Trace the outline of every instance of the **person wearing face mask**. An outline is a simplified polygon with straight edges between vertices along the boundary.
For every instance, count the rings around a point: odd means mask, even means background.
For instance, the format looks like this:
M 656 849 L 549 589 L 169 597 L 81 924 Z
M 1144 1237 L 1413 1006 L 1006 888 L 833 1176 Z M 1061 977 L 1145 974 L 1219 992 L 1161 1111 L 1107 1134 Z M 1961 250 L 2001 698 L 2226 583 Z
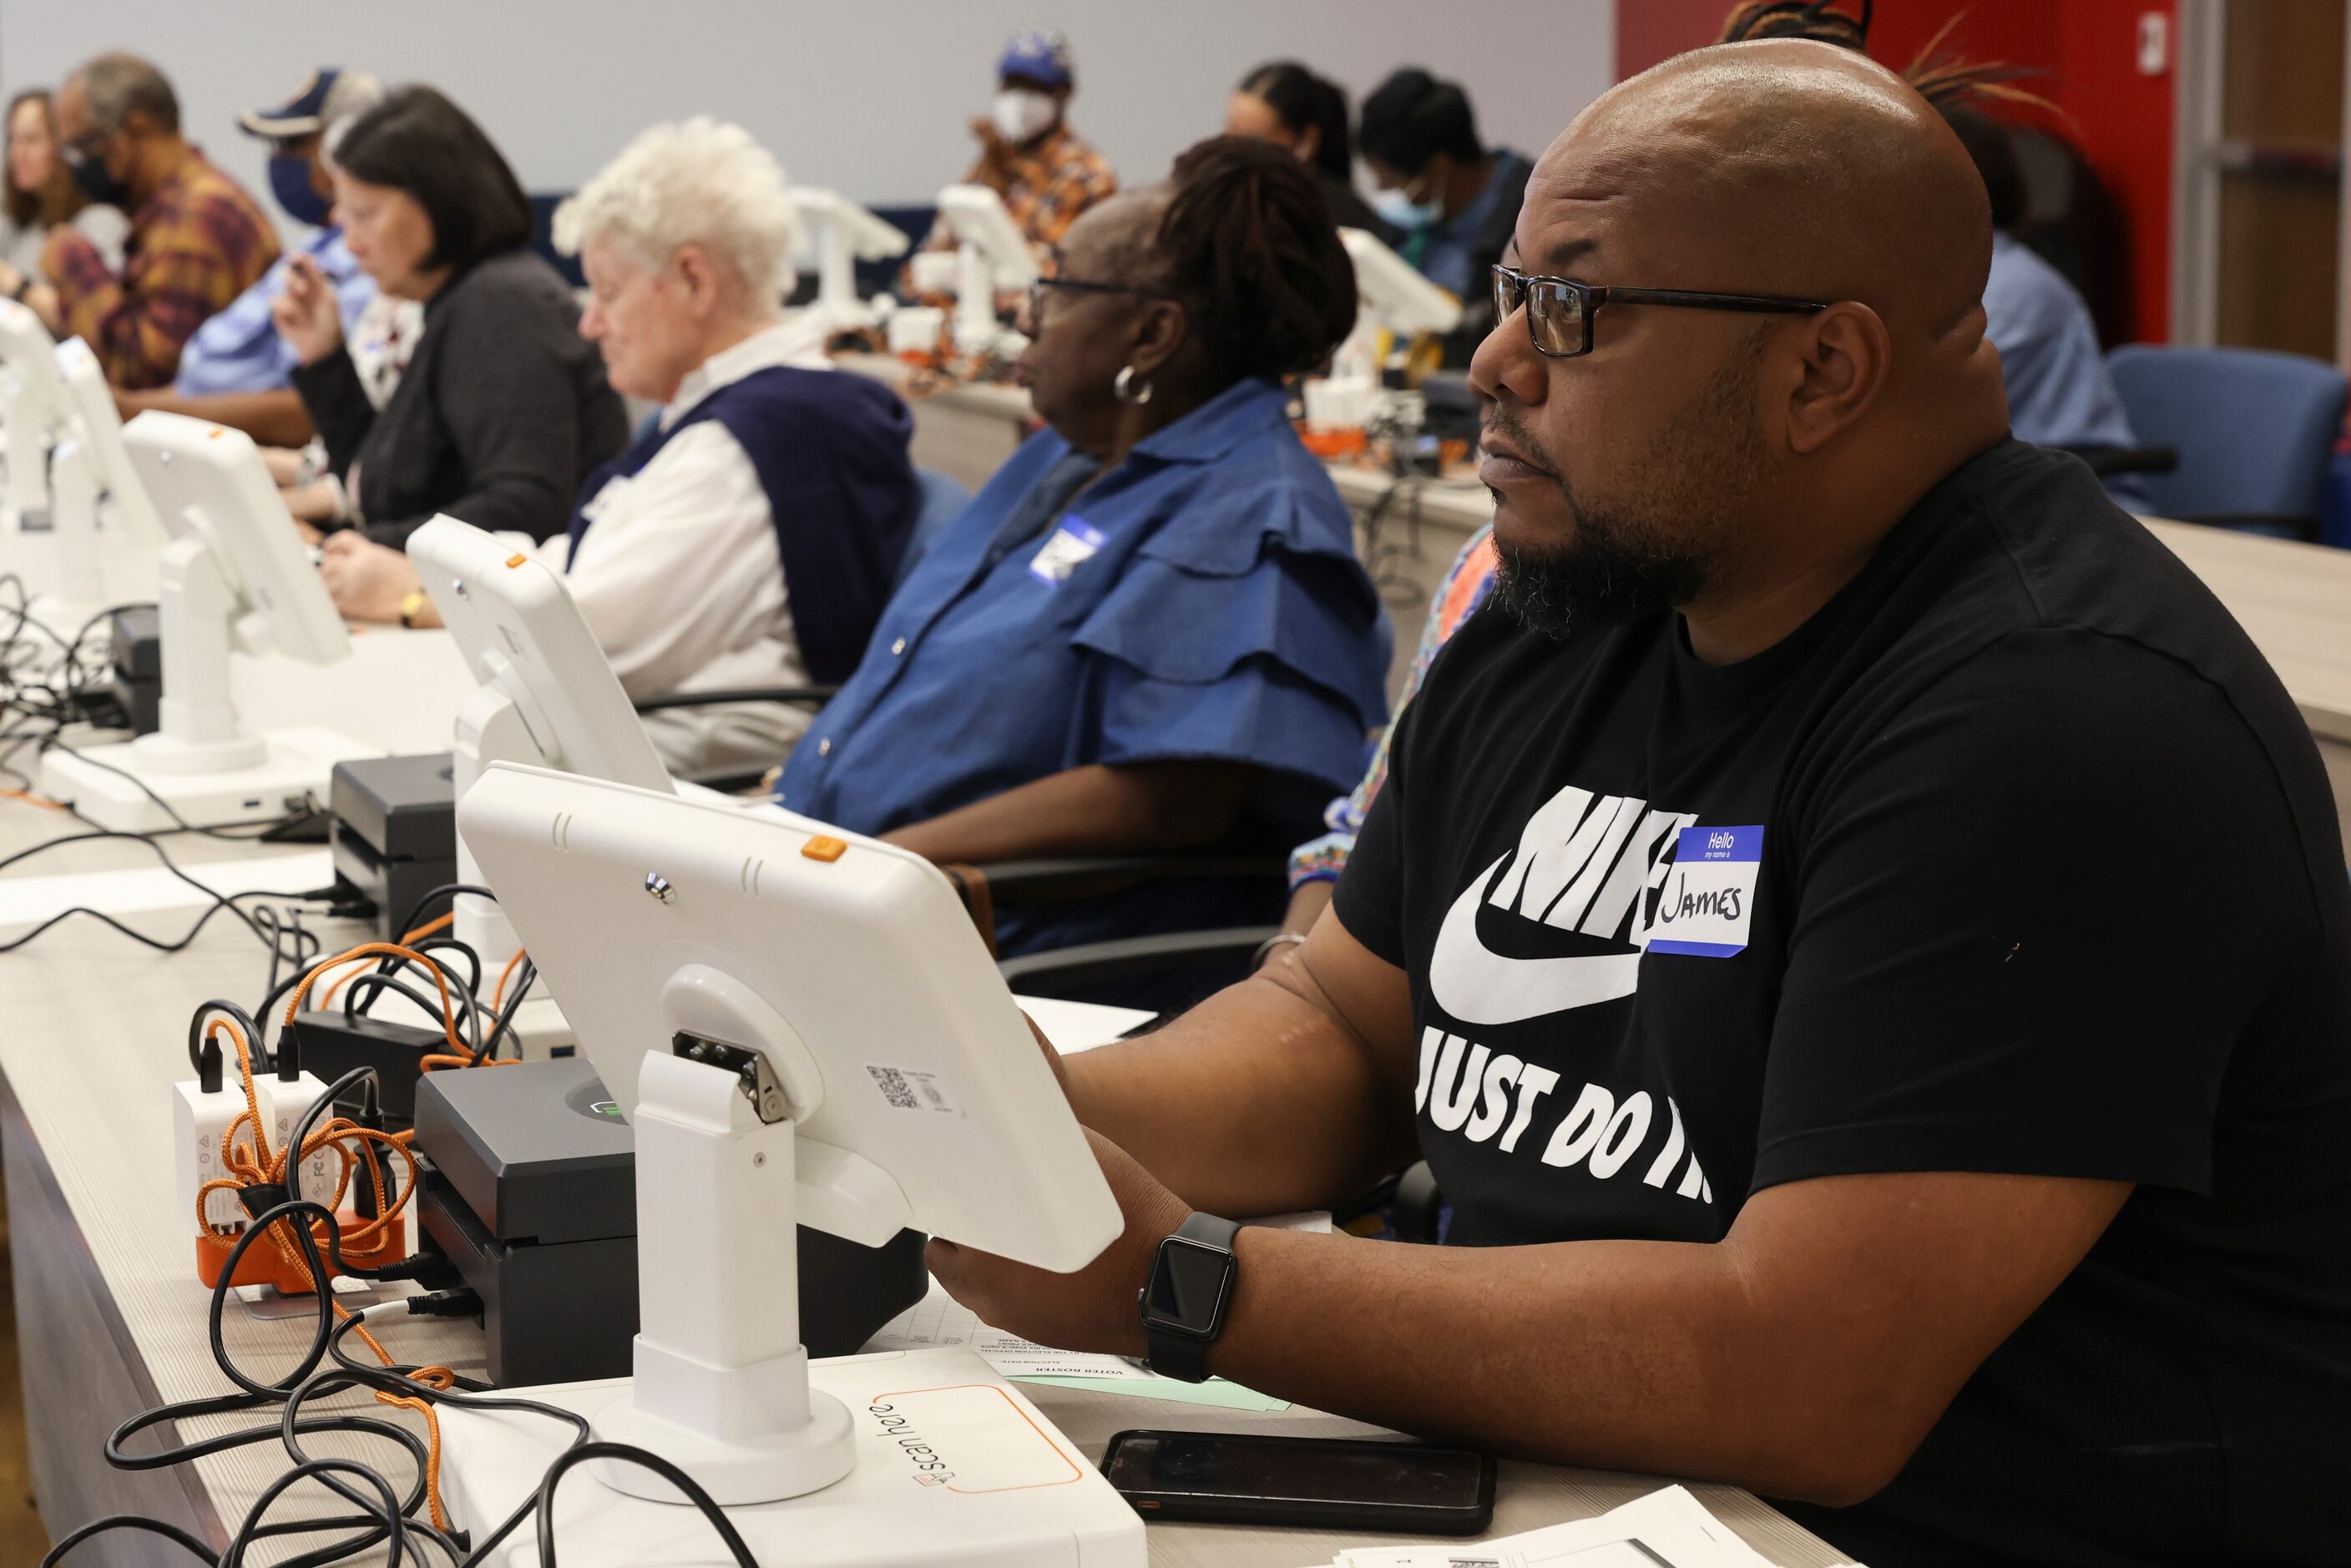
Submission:
M 117 53 L 96 57 L 68 78 L 56 99 L 62 157 L 77 183 L 90 198 L 131 213 L 131 231 L 120 268 L 111 267 L 91 240 L 70 226 L 54 228 L 45 245 L 41 270 L 54 283 L 43 283 L 13 266 L 0 263 L 0 293 L 29 304 L 57 336 L 82 336 L 114 384 L 136 390 L 164 386 L 175 374 L 183 346 L 204 322 L 225 308 L 266 273 L 280 254 L 276 233 L 252 197 L 183 138 L 176 93 L 160 70 L 136 57 Z
M 1075 85 L 1068 41 L 1055 29 L 1033 29 L 1014 35 L 998 63 L 998 88 L 987 116 L 972 120 L 971 132 L 980 146 L 979 155 L 963 177 L 963 183 L 986 185 L 997 193 L 1041 262 L 1048 259 L 1073 222 L 1088 209 L 1117 191 L 1117 177 L 1102 156 L 1068 127 L 1064 115 Z M 954 249 L 955 238 L 944 222 L 935 225 L 923 248 L 935 250 Z
M 330 162 L 336 209 L 350 254 L 385 294 L 423 304 L 426 324 L 396 388 L 379 410 L 347 341 L 337 297 L 313 257 L 297 257 L 273 311 L 277 327 L 298 356 L 292 380 L 324 443 L 345 503 L 335 521 L 361 525 L 376 542 L 398 545 L 434 514 L 445 511 L 478 527 L 546 538 L 565 530 L 581 481 L 626 444 L 626 415 L 592 350 L 579 338 L 580 306 L 555 270 L 529 249 L 532 211 L 509 165 L 476 123 L 433 88 L 402 86 L 340 130 Z
M 1262 64 L 1247 75 L 1228 99 L 1224 132 L 1267 141 L 1287 149 L 1313 171 L 1338 225 L 1365 230 L 1392 245 L 1397 232 L 1374 211 L 1354 185 L 1349 107 L 1344 89 L 1295 61 Z
M 152 407 L 188 414 L 244 430 L 266 445 L 298 448 L 312 437 L 312 423 L 290 381 L 298 357 L 272 320 L 272 306 L 286 287 L 296 256 L 308 257 L 334 289 L 346 332 L 351 331 L 378 290 L 351 256 L 332 217 L 332 191 L 323 149 L 335 129 L 371 107 L 385 95 L 380 80 L 366 72 L 327 66 L 313 72 L 285 104 L 243 114 L 239 124 L 247 133 L 271 143 L 268 171 L 272 193 L 286 214 L 312 228 L 311 235 L 225 308 L 204 322 L 184 346 L 172 387 L 152 392 L 117 391 L 117 401 L 125 417 Z
M 0 195 L 0 259 L 17 269 L 19 276 L 38 276 L 49 229 L 68 222 L 89 238 L 112 266 L 119 267 L 129 224 L 120 208 L 93 202 L 82 192 L 58 155 L 54 97 L 46 88 L 20 91 L 8 105 L 5 121 L 5 195 Z
M 557 246 L 580 256 L 590 291 L 579 332 L 598 345 L 615 389 L 664 404 L 660 418 L 621 457 L 589 476 L 569 529 L 535 550 L 565 581 L 624 688 L 638 699 L 677 693 L 841 682 L 855 668 L 891 588 L 921 503 L 908 453 L 913 416 L 893 391 L 831 368 L 819 330 L 780 313 L 798 222 L 782 168 L 740 128 L 700 119 L 650 129 L 556 213 Z M 668 709 L 645 716 L 645 727 L 667 766 L 683 777 L 767 768 L 789 750 L 811 716 L 800 708 L 769 702 Z M 406 555 L 347 530 L 327 539 L 319 570 L 340 609 L 353 620 L 439 623 Z
M 1363 103 L 1358 144 L 1378 189 L 1374 206 L 1398 232 L 1396 249 L 1428 279 L 1459 297 L 1464 309 L 1463 324 L 1446 340 L 1446 364 L 1464 366 L 1492 323 L 1487 280 L 1490 267 L 1500 260 L 1518 215 L 1532 164 L 1521 152 L 1481 143 L 1470 103 L 1460 87 L 1411 67 L 1394 73 Z

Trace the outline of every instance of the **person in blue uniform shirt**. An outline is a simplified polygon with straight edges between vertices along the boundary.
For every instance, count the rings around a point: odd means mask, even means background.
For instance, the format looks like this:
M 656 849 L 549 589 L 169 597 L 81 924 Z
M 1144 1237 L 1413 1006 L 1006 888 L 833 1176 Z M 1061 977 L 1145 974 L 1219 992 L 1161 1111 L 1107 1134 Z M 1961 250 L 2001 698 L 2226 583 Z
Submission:
M 2013 434 L 2034 444 L 2078 452 L 2134 447 L 2138 444 L 2100 350 L 2095 328 L 2085 301 L 2056 268 L 2013 234 L 2028 210 L 2026 183 L 2007 127 L 1980 110 L 1965 105 L 1942 105 L 1942 113 L 1981 173 L 1991 200 L 1994 225 L 1991 262 L 1984 296 L 1988 338 L 1999 352 Z M 2131 475 L 2107 479 L 2108 492 L 2127 507 L 2145 499 Z
M 885 611 L 861 667 L 794 748 L 776 797 L 787 809 L 900 843 L 938 862 L 982 863 L 1047 855 L 1259 847 L 1276 853 L 1311 831 L 1321 804 L 1360 774 L 1367 735 L 1384 720 L 1387 633 L 1371 583 L 1354 555 L 1349 511 L 1290 426 L 1282 380 L 1321 364 L 1350 329 L 1356 306 L 1353 274 L 1312 172 L 1280 148 L 1219 137 L 1180 156 L 1168 182 L 1104 202 L 1072 226 L 1059 271 L 1031 292 L 1032 342 L 1019 370 L 1049 428 L 1024 444 L 930 549 Z M 1015 954 L 1115 936 L 1279 918 L 1279 878 L 1259 888 L 1194 882 L 998 913 L 999 948 Z
M 244 430 L 266 445 L 298 448 L 311 438 L 313 425 L 290 377 L 298 358 L 272 322 L 271 306 L 282 291 L 295 255 L 308 256 L 333 287 L 347 332 L 378 293 L 372 280 L 357 267 L 333 219 L 326 147 L 336 129 L 381 101 L 386 89 L 369 72 L 325 66 L 313 72 L 289 101 L 240 116 L 241 129 L 272 145 L 267 176 L 277 206 L 312 233 L 238 298 L 199 327 L 184 346 L 172 386 L 147 392 L 117 391 L 117 402 L 126 417 L 152 407 L 200 417 Z
M 1424 277 L 1460 298 L 1464 320 L 1445 340 L 1445 363 L 1464 367 L 1491 324 L 1489 277 L 1510 241 L 1533 164 L 1524 154 L 1506 148 L 1487 146 L 1480 139 L 1471 104 L 1461 88 L 1414 67 L 1395 71 L 1364 101 L 1358 124 L 1357 143 L 1376 186 L 1374 209 L 1394 232 L 1393 245 Z

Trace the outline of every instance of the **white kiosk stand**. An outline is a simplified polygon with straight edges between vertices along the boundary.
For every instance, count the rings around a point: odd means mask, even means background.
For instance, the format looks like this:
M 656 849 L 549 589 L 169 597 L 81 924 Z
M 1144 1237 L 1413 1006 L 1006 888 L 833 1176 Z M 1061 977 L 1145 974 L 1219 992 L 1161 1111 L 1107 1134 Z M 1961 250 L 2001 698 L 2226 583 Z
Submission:
M 994 190 L 978 184 L 954 184 L 940 191 L 938 206 L 957 241 L 956 305 L 952 324 L 952 340 L 958 353 L 979 355 L 1022 342 L 1019 335 L 999 325 L 997 314 L 998 293 L 1025 291 L 1039 275 L 1029 246 Z
M 158 733 L 73 755 L 53 748 L 42 758 L 41 792 L 71 803 L 103 828 L 143 832 L 173 826 L 172 816 L 202 827 L 270 821 L 309 800 L 323 802 L 334 762 L 381 752 L 334 731 L 304 727 L 249 734 L 229 695 L 231 643 L 274 643 L 277 651 L 317 665 L 348 658 L 350 641 L 320 580 L 298 544 L 257 449 L 245 434 L 185 416 L 149 410 L 126 427 L 123 444 L 173 539 L 162 557 L 157 600 L 162 648 L 162 690 Z
M 109 604 L 152 600 L 158 594 L 160 560 L 170 541 L 124 443 L 119 412 L 102 370 L 89 345 L 77 337 L 55 348 L 55 361 L 70 410 L 50 457 L 51 515 L 56 550 L 56 600 L 93 612 Z
M 49 446 L 55 428 L 66 416 L 69 403 L 56 369 L 53 340 L 36 313 L 19 302 L 0 299 L 0 423 L 5 435 L 5 490 L 0 494 L 0 535 L 13 536 L 29 526 L 37 529 L 46 526 L 50 504 L 48 482 Z
M 925 1563 L 1140 1568 L 1146 1559 L 1140 1519 L 1020 1393 L 967 1351 L 893 1353 L 810 1363 L 798 1340 L 795 1221 L 874 1246 L 908 1226 L 1050 1270 L 1080 1270 L 1122 1231 L 1121 1213 L 1048 1066 L 945 878 L 919 856 L 805 821 L 498 764 L 459 800 L 457 827 L 577 1022 L 581 1044 L 635 1131 L 641 1316 L 633 1379 L 528 1390 L 527 1396 L 589 1414 L 597 1437 L 648 1448 L 684 1469 L 724 1505 L 759 1561 L 819 1568 Z M 706 1527 L 649 1470 L 605 1460 L 593 1484 L 560 1490 L 553 1511 L 565 1562 L 604 1568 L 676 1561 Z M 528 1498 L 571 1435 L 540 1416 L 444 1407 L 444 1484 L 462 1526 L 483 1531 Z M 538 1560 L 530 1539 L 508 1541 L 490 1562 L 512 1568 Z
M 408 555 L 477 685 L 457 707 L 453 745 L 453 794 L 461 800 L 492 762 L 506 761 L 573 772 L 659 791 L 670 790 L 672 781 L 609 663 L 558 574 L 488 533 L 444 515 L 425 523 L 408 540 Z M 470 894 L 456 899 L 452 934 L 473 948 L 490 973 L 499 972 L 520 946 L 499 904 Z M 466 842 L 459 840 L 457 881 L 479 885 L 483 878 Z
M 1305 382 L 1303 389 L 1306 417 L 1311 426 L 1334 429 L 1363 428 L 1370 422 L 1382 396 L 1383 341 L 1452 331 L 1461 321 L 1461 303 L 1449 292 L 1426 280 L 1400 256 L 1367 231 L 1342 226 L 1339 233 L 1353 264 L 1359 292 L 1359 307 L 1354 327 L 1334 354 L 1331 374 Z
M 818 297 L 807 308 L 823 322 L 828 332 L 862 329 L 875 325 L 882 318 L 881 310 L 857 296 L 853 267 L 857 260 L 883 260 L 904 255 L 912 246 L 908 235 L 831 189 L 795 186 L 790 193 L 801 225 L 796 262 L 800 271 L 814 271 L 818 278 Z

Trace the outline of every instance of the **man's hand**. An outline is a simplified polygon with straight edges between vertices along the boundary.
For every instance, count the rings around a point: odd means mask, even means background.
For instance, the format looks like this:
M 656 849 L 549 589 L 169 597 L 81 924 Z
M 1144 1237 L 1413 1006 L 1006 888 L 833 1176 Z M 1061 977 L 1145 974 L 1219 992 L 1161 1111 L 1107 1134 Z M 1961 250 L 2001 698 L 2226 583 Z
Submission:
M 969 122 L 972 134 L 980 146 L 979 162 L 984 170 L 1001 175 L 1008 170 L 1014 151 L 998 131 L 991 119 L 985 117 L 976 117 Z
M 1090 1264 L 1074 1274 L 1058 1274 L 934 1239 L 926 1255 L 931 1271 L 952 1295 L 987 1324 L 1057 1348 L 1141 1356 L 1144 1348 L 1137 1296 L 1147 1281 L 1159 1244 L 1188 1218 L 1191 1208 L 1110 1140 L 1090 1131 L 1087 1135 L 1125 1219 L 1124 1232 Z
M 403 552 L 370 541 L 353 530 L 329 536 L 324 542 L 319 570 L 339 611 L 348 620 L 397 623 L 403 600 L 421 587 L 421 578 Z
M 334 289 L 311 256 L 299 254 L 290 260 L 285 286 L 272 306 L 272 322 L 304 366 L 314 364 L 338 350 L 343 342 L 339 304 Z

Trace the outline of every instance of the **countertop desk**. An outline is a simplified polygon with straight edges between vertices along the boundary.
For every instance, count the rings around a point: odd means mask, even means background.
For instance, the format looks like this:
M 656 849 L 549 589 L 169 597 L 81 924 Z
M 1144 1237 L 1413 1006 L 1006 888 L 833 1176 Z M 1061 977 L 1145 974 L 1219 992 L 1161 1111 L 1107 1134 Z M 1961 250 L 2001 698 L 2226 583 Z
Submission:
M 130 1511 L 167 1519 L 219 1545 L 287 1458 L 274 1442 L 162 1471 L 118 1471 L 101 1457 L 107 1433 L 130 1415 L 161 1403 L 228 1392 L 206 1345 L 206 1292 L 194 1280 L 191 1239 L 173 1190 L 168 1083 L 184 1075 L 185 1021 L 196 1002 L 214 995 L 252 1001 L 259 993 L 267 956 L 248 932 L 221 917 L 183 954 L 161 957 L 88 921 L 70 922 L 0 963 L 0 1121 L 35 1487 L 53 1539 L 99 1515 Z M 1373 1428 L 1301 1409 L 1260 1415 L 1028 1384 L 1023 1389 L 1092 1458 L 1115 1431 L 1133 1427 L 1362 1436 Z M 1151 1562 L 1159 1568 L 1304 1568 L 1358 1538 L 1295 1531 L 1163 1523 L 1150 1527 Z M 1495 1531 L 1508 1533 L 1596 1513 L 1655 1488 L 1655 1479 L 1504 1463 Z M 1792 1568 L 1829 1568 L 1844 1556 L 1735 1488 L 1699 1487 L 1703 1500 L 1775 1563 Z M 400 1318 L 382 1335 L 394 1355 L 480 1375 L 484 1343 L 473 1322 Z M 241 1364 L 277 1376 L 308 1341 L 307 1319 L 263 1320 L 233 1306 L 225 1334 Z M 121 1533 L 83 1548 L 74 1561 L 124 1567 L 185 1568 L 186 1554 L 159 1538 Z M 74 826 L 58 813 L 0 800 L 0 853 L 45 841 Z M 43 872 L 93 871 L 153 863 L 136 845 L 100 843 L 60 851 Z M 409 1461 L 382 1444 L 310 1437 L 314 1452 L 373 1456 L 398 1480 Z M 274 852 L 181 837 L 170 844 L 183 863 Z M 186 1424 L 183 1441 L 256 1424 L 248 1415 Z M 141 930 L 176 934 L 193 916 L 174 911 L 133 918 Z M 304 1490 L 286 1500 L 292 1514 L 328 1512 L 326 1493 Z M 300 1543 L 277 1541 L 250 1557 L 256 1567 L 294 1554 Z M 358 925 L 329 927 L 329 950 L 363 938 Z M 363 1395 L 332 1402 L 392 1416 Z

